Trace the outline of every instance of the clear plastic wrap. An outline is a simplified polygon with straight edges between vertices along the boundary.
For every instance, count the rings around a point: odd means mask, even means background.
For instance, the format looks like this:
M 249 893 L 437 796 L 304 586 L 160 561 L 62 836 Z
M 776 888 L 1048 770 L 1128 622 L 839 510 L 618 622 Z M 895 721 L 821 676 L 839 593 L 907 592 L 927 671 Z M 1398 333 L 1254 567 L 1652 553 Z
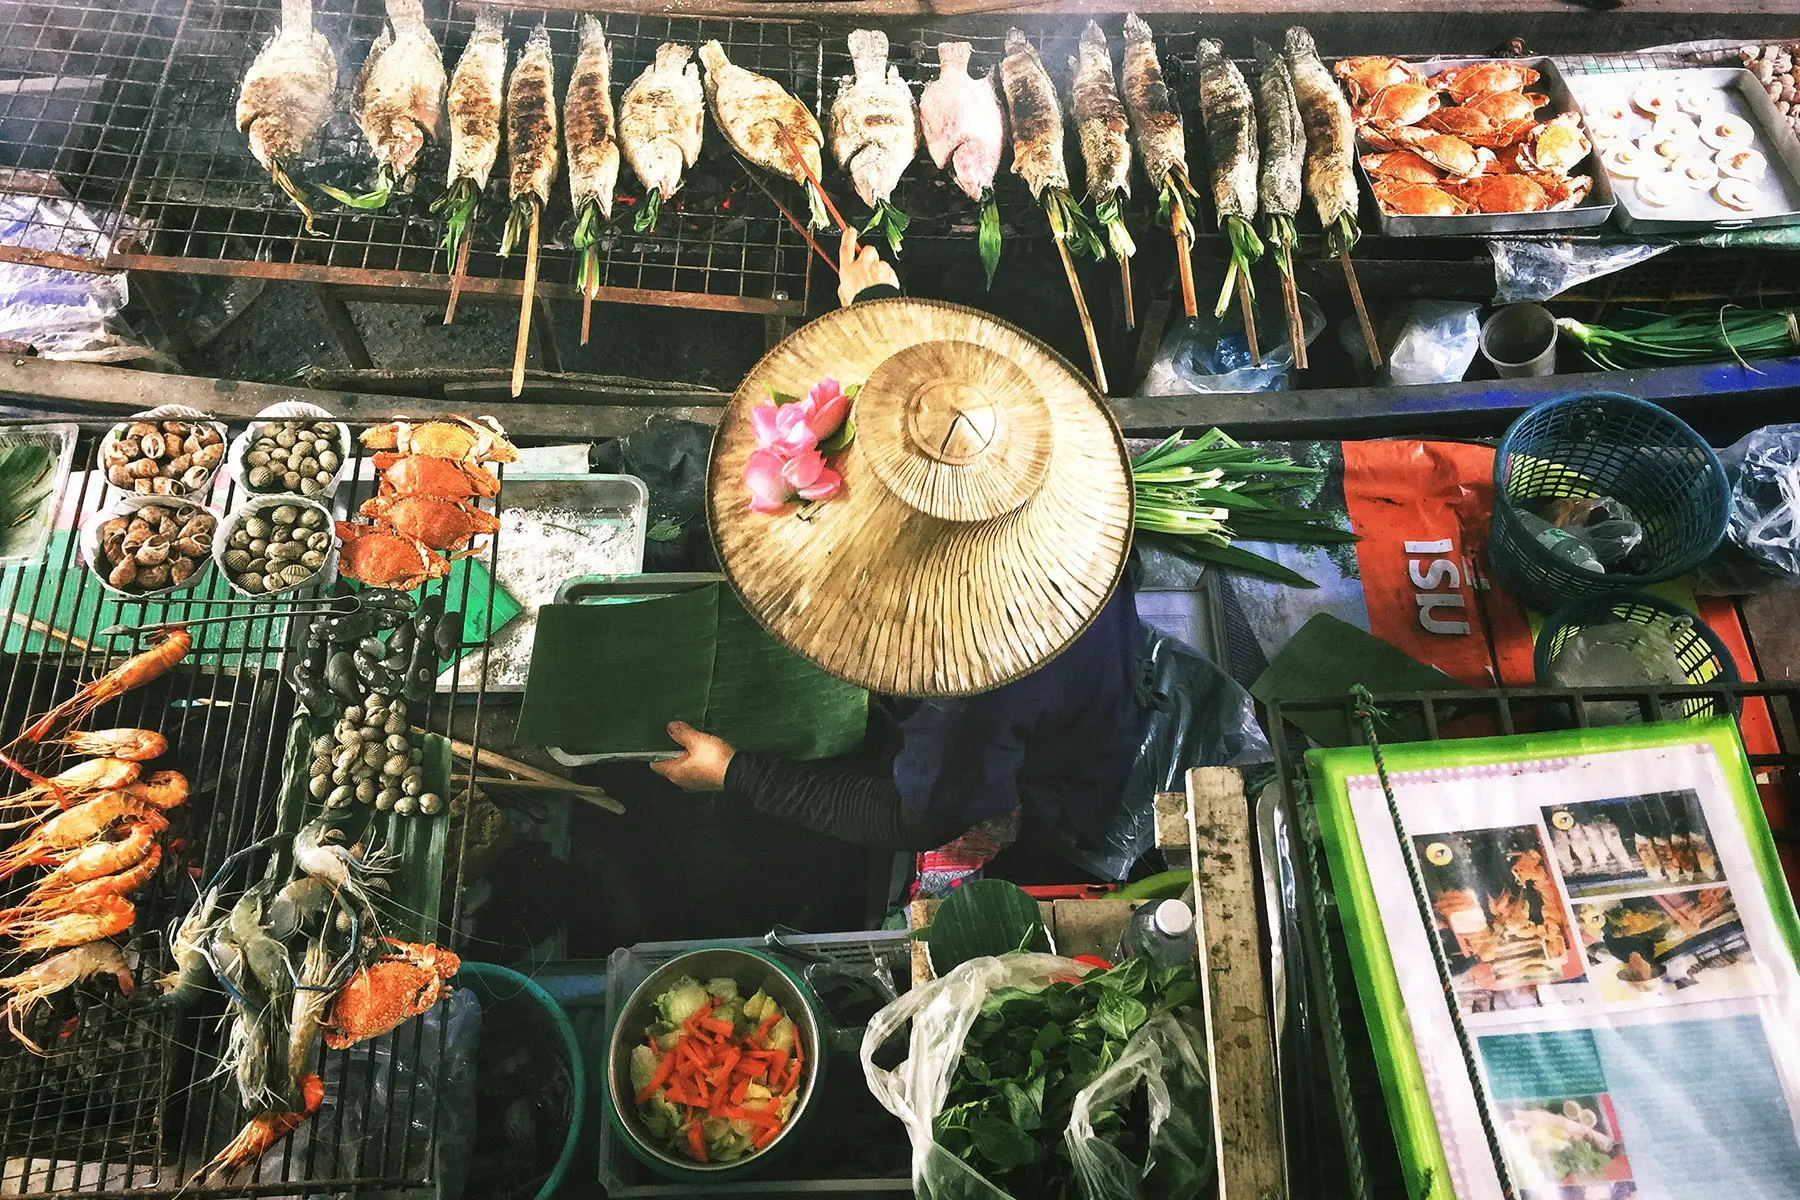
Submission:
M 1388 356 L 1387 374 L 1392 383 L 1402 385 L 1430 384 L 1461 381 L 1479 349 L 1480 327 L 1477 318 L 1478 306 L 1471 303 L 1428 300 L 1416 300 L 1408 306 L 1404 325 Z
M 1780 583 L 1791 585 L 1800 581 L 1800 423 L 1760 427 L 1719 454 L 1730 485 L 1730 513 L 1725 542 L 1697 576 L 1696 590 L 1711 594 L 1744 594 Z
M 154 357 L 156 352 L 132 339 L 119 317 L 129 297 L 125 273 L 88 273 L 17 263 L 0 264 L 0 339 L 29 344 L 45 357 L 100 362 L 115 362 Z M 30 195 L 0 194 L 0 244 L 68 254 L 103 256 L 110 252 L 121 232 L 121 219 L 105 210 L 96 210 L 67 199 Z
M 1195 1196 L 1210 1173 L 1210 1106 L 1206 1098 L 1207 1074 L 1201 1038 L 1170 1014 L 1162 1012 L 1137 1029 L 1116 1061 L 1077 1093 L 1063 1138 L 1086 1200 L 1148 1200 L 1152 1197 Z M 874 1097 L 905 1125 L 912 1148 L 912 1179 L 916 1195 L 940 1200 L 1038 1200 L 1011 1196 L 935 1141 L 933 1123 L 944 1105 L 968 1035 L 990 993 L 1007 988 L 1040 989 L 1059 979 L 1084 975 L 1089 968 L 1053 955 L 1019 954 L 968 960 L 944 977 L 909 991 L 875 1015 L 865 1033 L 860 1051 L 865 1078 Z M 1120 1119 L 1114 1112 L 1140 1083 L 1147 1089 L 1151 1114 L 1144 1161 L 1135 1162 L 1095 1132 Z M 891 1070 L 875 1065 L 882 1045 L 911 1024 L 908 1057 Z
M 1495 238 L 1486 240 L 1495 267 L 1496 283 L 1495 303 L 1542 302 L 1580 284 L 1643 262 L 1671 248 L 1670 244 L 1597 245 L 1578 241 L 1517 241 Z

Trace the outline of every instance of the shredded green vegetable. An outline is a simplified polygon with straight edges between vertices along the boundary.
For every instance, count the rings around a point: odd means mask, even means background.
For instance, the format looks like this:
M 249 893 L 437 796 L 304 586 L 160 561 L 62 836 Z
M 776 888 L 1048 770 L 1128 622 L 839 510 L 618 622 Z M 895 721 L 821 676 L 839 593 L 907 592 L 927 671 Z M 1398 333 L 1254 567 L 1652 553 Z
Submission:
M 1216 428 L 1183 446 L 1181 430 L 1133 460 L 1132 472 L 1136 505 L 1135 527 L 1151 542 L 1186 558 L 1250 572 L 1294 586 L 1311 588 L 1318 585 L 1281 564 L 1232 545 L 1236 537 L 1272 542 L 1327 543 L 1354 541 L 1357 536 L 1306 509 L 1286 505 L 1272 497 L 1321 472 L 1240 444 Z
M 1697 309 L 1666 315 L 1627 309 L 1622 315 L 1627 323 L 1611 326 L 1585 323 L 1571 318 L 1558 318 L 1556 325 L 1580 344 L 1587 357 L 1600 367 L 1614 369 L 1661 365 L 1676 362 L 1711 362 L 1734 358 L 1741 361 L 1800 353 L 1800 320 L 1792 310 L 1759 310 L 1726 305 L 1718 309 Z

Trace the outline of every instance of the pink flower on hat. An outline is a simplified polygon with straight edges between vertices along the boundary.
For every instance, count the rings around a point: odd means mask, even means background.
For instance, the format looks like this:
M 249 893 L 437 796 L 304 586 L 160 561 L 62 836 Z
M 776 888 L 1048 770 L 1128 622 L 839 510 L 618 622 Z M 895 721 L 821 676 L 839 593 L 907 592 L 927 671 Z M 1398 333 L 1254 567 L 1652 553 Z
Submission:
M 823 456 L 816 449 L 803 452 L 784 463 L 781 470 L 782 476 L 801 498 L 811 501 L 825 500 L 836 494 L 843 482 L 841 475 L 827 465 Z
M 828 499 L 842 490 L 843 477 L 828 465 L 818 446 L 839 433 L 845 424 L 854 390 L 847 391 L 836 379 L 821 379 L 802 398 L 754 406 L 749 417 L 757 448 L 747 459 L 745 475 L 753 512 L 775 513 L 796 499 L 815 501 Z
M 750 455 L 746 463 L 745 481 L 751 493 L 750 505 L 753 511 L 766 513 L 779 512 L 791 500 L 791 491 L 788 482 L 784 477 L 784 460 L 775 451 L 760 448 Z

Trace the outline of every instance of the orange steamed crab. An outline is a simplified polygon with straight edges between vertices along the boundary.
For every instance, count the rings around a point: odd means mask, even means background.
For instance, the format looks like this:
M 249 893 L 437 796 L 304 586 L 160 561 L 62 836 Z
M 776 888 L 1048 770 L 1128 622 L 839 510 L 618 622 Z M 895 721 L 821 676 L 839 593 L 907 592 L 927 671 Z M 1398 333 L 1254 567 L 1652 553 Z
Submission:
M 1339 60 L 1333 67 L 1334 74 L 1349 85 L 1353 98 L 1360 103 L 1390 84 L 1405 83 L 1424 83 L 1424 78 L 1417 68 L 1397 58 L 1386 56 L 1357 56 Z
M 341 543 L 339 566 L 345 577 L 376 587 L 410 590 L 429 579 L 445 577 L 451 572 L 451 562 L 434 554 L 420 540 L 374 526 L 340 521 L 334 526 Z
M 484 417 L 481 424 L 458 415 L 418 424 L 402 419 L 369 428 L 361 436 L 362 445 L 372 450 L 396 452 L 405 455 L 421 455 L 473 464 L 481 462 L 512 462 L 517 460 L 517 450 L 506 437 L 504 429 L 491 417 Z
M 1445 188 L 1479 213 L 1516 213 L 1545 211 L 1551 207 L 1551 200 L 1544 187 L 1530 176 L 1519 174 L 1493 174 L 1447 183 Z
M 1440 107 L 1441 102 L 1436 91 L 1422 84 L 1408 82 L 1387 85 L 1373 94 L 1365 105 L 1354 110 L 1358 124 L 1380 131 L 1391 131 L 1399 127 L 1417 124 Z
M 1448 92 L 1458 103 L 1465 103 L 1481 95 L 1499 92 L 1520 91 L 1526 86 L 1539 80 L 1539 72 L 1515 62 L 1501 61 L 1489 61 L 1466 66 L 1449 68 L 1428 80 L 1426 85 L 1436 90 Z
M 1411 183 L 1435 184 L 1444 177 L 1444 173 L 1411 149 L 1403 149 L 1381 154 L 1363 155 L 1360 160 L 1365 170 L 1372 179 L 1386 179 Z
M 1468 206 L 1445 188 L 1437 185 L 1405 182 L 1389 179 L 1377 179 L 1372 186 L 1376 198 L 1388 212 L 1398 215 L 1417 216 L 1453 216 L 1467 214 Z
M 364 502 L 359 511 L 360 515 L 374 520 L 404 536 L 416 539 L 432 549 L 444 551 L 462 551 L 478 534 L 498 532 L 501 526 L 496 517 L 464 501 L 418 496 L 377 495 Z
M 480 467 L 461 462 L 421 455 L 400 455 L 392 453 L 377 453 L 372 456 L 373 467 L 380 473 L 382 491 L 403 495 L 414 495 L 456 500 L 497 495 L 500 487 L 498 477 Z
M 1534 128 L 1521 143 L 1519 159 L 1528 169 L 1565 176 L 1590 154 L 1593 146 L 1582 128 L 1579 116 L 1570 111 Z
M 459 956 L 440 947 L 384 939 L 392 950 L 389 956 L 358 970 L 334 1000 L 323 1033 L 326 1046 L 337 1050 L 393 1030 L 413 1016 L 421 1015 L 450 994 L 450 980 L 461 967 Z
M 1396 140 L 1402 145 L 1411 149 L 1428 163 L 1453 176 L 1467 178 L 1481 174 L 1493 157 L 1490 151 L 1476 148 L 1464 140 L 1453 135 L 1407 127 L 1391 131 Z

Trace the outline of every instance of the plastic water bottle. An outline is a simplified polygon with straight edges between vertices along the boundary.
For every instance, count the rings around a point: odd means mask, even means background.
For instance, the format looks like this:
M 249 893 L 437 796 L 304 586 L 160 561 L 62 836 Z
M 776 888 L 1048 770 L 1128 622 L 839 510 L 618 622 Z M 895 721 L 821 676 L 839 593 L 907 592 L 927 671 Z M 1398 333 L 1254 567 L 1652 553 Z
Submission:
M 1195 949 L 1193 909 L 1181 900 L 1168 899 L 1157 903 L 1144 904 L 1133 912 L 1115 954 L 1115 959 L 1120 961 L 1134 953 L 1148 956 L 1155 965 L 1163 967 L 1186 965 L 1192 961 Z

